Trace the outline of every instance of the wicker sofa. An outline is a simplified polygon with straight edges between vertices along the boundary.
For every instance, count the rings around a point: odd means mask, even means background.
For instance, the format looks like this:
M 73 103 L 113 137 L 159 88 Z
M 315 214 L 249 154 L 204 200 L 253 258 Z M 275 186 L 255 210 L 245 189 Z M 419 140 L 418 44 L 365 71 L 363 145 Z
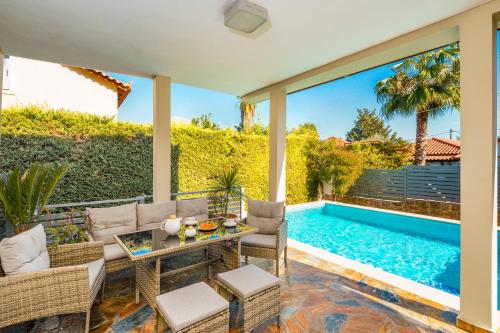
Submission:
M 87 242 L 85 243 L 71 244 L 49 247 L 48 251 L 50 259 L 50 269 L 7 276 L 0 266 L 0 328 L 28 321 L 50 316 L 72 313 L 86 312 L 85 332 L 89 332 L 90 318 L 90 313 L 92 305 L 104 280 L 105 274 L 103 259 L 103 242 Z
M 121 247 L 115 241 L 113 237 L 116 234 L 139 231 L 148 230 L 159 228 L 162 221 L 170 215 L 175 215 L 182 218 L 189 217 L 194 217 L 198 220 L 208 219 L 209 215 L 208 208 L 208 200 L 205 196 L 201 198 L 162 202 L 147 204 L 140 204 L 134 203 L 118 206 L 103 208 L 86 208 L 86 218 L 89 220 L 91 227 L 90 231 L 91 239 L 95 241 L 102 241 L 104 244 L 104 257 L 106 264 L 106 270 L 108 273 L 124 269 L 133 266 L 133 264 Z
M 241 243 L 241 254 L 245 256 L 245 259 L 248 263 L 248 256 L 275 260 L 276 276 L 279 276 L 280 257 L 284 252 L 284 259 L 285 267 L 287 267 L 287 244 L 288 226 L 285 217 L 285 207 L 283 202 L 271 202 L 252 200 L 248 200 L 248 215 L 244 222 L 259 228 L 259 233 L 249 235 L 242 237 Z

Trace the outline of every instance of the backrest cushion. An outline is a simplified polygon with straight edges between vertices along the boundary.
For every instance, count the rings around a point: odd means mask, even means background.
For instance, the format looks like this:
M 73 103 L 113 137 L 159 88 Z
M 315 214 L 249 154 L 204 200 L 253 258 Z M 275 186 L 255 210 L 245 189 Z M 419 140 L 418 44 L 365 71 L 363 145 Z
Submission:
M 9 238 L 4 238 L 0 243 L 0 258 L 3 271 L 7 275 L 14 275 L 44 270 L 50 268 L 50 258 L 47 250 L 46 241 L 46 237 L 43 226 L 39 224 L 37 226 L 27 231 Z
M 137 231 L 137 214 L 136 210 L 137 202 L 116 207 L 98 208 L 87 208 L 86 211 L 92 225 L 90 232 L 95 241 L 103 241 L 105 245 L 116 243 L 115 242 L 113 235 Z
M 162 221 L 168 218 L 169 215 L 176 215 L 176 201 L 167 201 L 165 202 L 161 202 L 149 204 L 139 204 L 137 207 L 137 219 L 138 217 L 137 225 L 139 231 L 155 229 L 160 227 Z
M 280 224 L 282 223 L 284 211 L 284 202 L 270 202 L 264 201 L 254 200 L 248 199 L 248 207 L 247 224 L 258 228 L 260 234 L 275 234 Z
M 198 221 L 206 220 L 209 218 L 208 211 L 208 200 L 205 196 L 201 198 L 180 200 L 177 201 L 177 217 L 183 218 L 190 217 L 194 217 Z

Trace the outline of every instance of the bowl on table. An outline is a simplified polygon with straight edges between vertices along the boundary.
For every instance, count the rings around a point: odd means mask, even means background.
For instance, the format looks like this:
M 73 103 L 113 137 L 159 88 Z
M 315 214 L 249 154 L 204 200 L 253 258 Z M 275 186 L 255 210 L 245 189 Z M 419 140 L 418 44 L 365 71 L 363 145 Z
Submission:
M 200 222 L 198 225 L 198 230 L 201 231 L 213 231 L 217 229 L 218 228 L 218 224 L 216 222 L 208 221 L 203 221 L 205 222 Z
M 199 223 L 198 222 L 194 217 L 188 217 L 184 219 L 183 222 L 186 226 L 195 226 Z
M 227 220 L 223 222 L 223 226 L 226 228 L 232 228 L 236 226 L 237 224 L 236 219 L 227 219 Z

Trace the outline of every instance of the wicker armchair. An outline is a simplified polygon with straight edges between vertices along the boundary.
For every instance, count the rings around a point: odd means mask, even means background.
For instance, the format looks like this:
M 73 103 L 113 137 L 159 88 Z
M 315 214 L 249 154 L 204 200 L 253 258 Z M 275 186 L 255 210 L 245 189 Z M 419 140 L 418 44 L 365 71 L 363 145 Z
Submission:
M 0 267 L 0 328 L 36 319 L 57 315 L 73 313 L 86 312 L 85 332 L 89 332 L 91 306 L 104 280 L 105 272 L 103 268 L 99 272 L 92 287 L 90 288 L 88 267 L 84 264 L 103 258 L 103 242 L 85 242 L 87 243 L 70 244 L 48 248 L 52 268 L 45 270 L 23 274 L 6 276 Z
M 275 246 L 263 246 L 256 244 L 249 244 L 242 238 L 241 250 L 241 254 L 245 256 L 245 261 L 248 262 L 248 256 L 275 260 L 276 276 L 279 277 L 280 258 L 282 253 L 284 253 L 284 263 L 287 268 L 287 244 L 288 226 L 287 222 L 285 218 L 285 213 L 283 213 L 283 219 L 281 223 L 277 229 L 275 233 Z M 260 234 L 256 233 L 255 236 L 259 237 Z M 243 223 L 246 223 L 246 220 L 243 220 Z M 255 235 L 249 235 L 253 237 Z

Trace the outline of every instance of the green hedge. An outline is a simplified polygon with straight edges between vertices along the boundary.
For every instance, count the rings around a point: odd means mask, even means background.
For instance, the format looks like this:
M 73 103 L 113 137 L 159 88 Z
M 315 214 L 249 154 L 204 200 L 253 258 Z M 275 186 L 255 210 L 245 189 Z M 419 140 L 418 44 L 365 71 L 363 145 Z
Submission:
M 34 162 L 67 162 L 70 166 L 51 201 L 55 203 L 123 198 L 152 193 L 152 126 L 113 121 L 108 118 L 59 110 L 45 110 L 35 107 L 5 109 L 2 113 L 2 137 L 0 145 L 0 171 L 7 171 L 17 166 L 25 167 Z M 172 192 L 206 189 L 212 171 L 223 168 L 230 164 L 239 167 L 248 195 L 253 198 L 267 199 L 268 183 L 268 137 L 262 135 L 242 134 L 232 130 L 210 130 L 188 125 L 174 124 L 172 128 Z M 315 197 L 315 188 L 309 184 L 306 149 L 311 141 L 318 140 L 313 135 L 292 135 L 287 137 L 287 202 L 291 204 L 304 202 Z

